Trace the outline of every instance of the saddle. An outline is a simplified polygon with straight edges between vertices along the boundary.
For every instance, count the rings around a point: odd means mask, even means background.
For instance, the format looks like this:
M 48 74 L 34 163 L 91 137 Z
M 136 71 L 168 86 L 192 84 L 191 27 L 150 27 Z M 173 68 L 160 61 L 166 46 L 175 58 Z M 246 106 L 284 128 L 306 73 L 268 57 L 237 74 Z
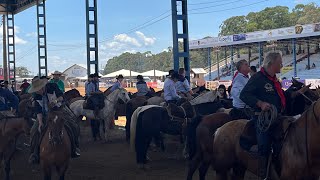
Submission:
M 103 109 L 105 105 L 104 100 L 104 95 L 102 94 L 97 94 L 93 95 L 87 98 L 83 104 L 83 109 L 94 110 L 96 110 L 98 108 L 99 110 Z
M 282 146 L 282 142 L 283 142 L 286 135 L 287 130 L 291 127 L 290 126 L 296 119 L 292 117 L 287 116 L 283 116 L 278 118 L 277 123 L 276 123 L 272 126 L 271 126 L 269 130 L 273 144 L 273 148 L 274 152 L 275 155 L 279 153 L 280 153 Z M 258 142 L 257 143 L 256 129 L 255 125 L 253 121 L 249 121 L 246 125 L 240 137 L 240 147 L 248 152 L 256 154 L 258 149 L 253 146 L 256 146 Z

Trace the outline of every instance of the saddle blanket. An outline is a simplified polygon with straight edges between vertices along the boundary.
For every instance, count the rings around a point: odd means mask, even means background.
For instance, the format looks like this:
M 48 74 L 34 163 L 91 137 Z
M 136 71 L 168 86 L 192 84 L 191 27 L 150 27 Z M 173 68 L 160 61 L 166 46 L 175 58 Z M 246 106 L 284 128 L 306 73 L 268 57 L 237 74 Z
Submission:
M 139 107 L 135 110 L 133 114 L 132 113 L 131 121 L 134 119 L 138 118 L 140 114 L 141 113 L 151 108 L 158 107 L 164 108 L 162 106 L 154 105 L 147 105 L 145 106 Z

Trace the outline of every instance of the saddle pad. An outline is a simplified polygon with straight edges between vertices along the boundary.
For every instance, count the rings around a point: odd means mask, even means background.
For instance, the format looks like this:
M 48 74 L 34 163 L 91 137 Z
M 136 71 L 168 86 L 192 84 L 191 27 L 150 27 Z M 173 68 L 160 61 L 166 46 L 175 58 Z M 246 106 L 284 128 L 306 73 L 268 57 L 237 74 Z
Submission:
M 148 105 L 140 107 L 137 109 L 138 111 L 136 116 L 139 117 L 139 114 L 151 108 L 158 107 L 164 108 L 162 106 L 154 105 Z

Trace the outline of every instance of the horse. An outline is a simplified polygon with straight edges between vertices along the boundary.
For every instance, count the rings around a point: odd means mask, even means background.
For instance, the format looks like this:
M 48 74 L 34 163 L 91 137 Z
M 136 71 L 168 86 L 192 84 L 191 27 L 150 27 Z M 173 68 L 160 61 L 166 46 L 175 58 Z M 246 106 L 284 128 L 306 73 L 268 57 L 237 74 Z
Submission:
M 150 105 L 156 105 L 160 106 L 161 104 L 165 102 L 165 99 L 162 97 L 155 96 L 153 97 L 152 97 L 147 100 L 147 104 Z
M 109 141 L 109 134 L 108 130 L 110 130 L 110 125 L 113 120 L 115 114 L 116 108 L 119 99 L 125 103 L 127 103 L 130 99 L 128 95 L 128 92 L 123 88 L 114 91 L 108 95 L 104 95 L 105 97 L 104 101 L 105 105 L 103 109 L 100 110 L 98 117 L 95 117 L 93 110 L 85 109 L 83 109 L 83 104 L 85 100 L 80 100 L 73 102 L 70 106 L 70 108 L 77 117 L 85 116 L 86 118 L 91 119 L 100 120 L 98 119 L 104 120 L 105 124 L 105 141 Z
M 40 144 L 40 165 L 43 172 L 43 176 L 44 180 L 51 180 L 52 172 L 52 168 L 55 168 L 59 176 L 59 180 L 64 180 L 66 171 L 67 171 L 71 157 L 71 141 L 69 136 L 64 125 L 64 120 L 62 112 L 53 111 L 49 111 L 47 121 L 47 129 L 44 135 Z
M 206 174 L 211 162 L 212 158 L 213 146 L 212 148 L 213 136 L 211 136 L 215 133 L 216 129 L 220 127 L 224 124 L 231 121 L 232 119 L 228 114 L 219 112 L 221 113 L 216 113 L 208 115 L 203 117 L 199 116 L 198 120 L 193 120 L 189 125 L 196 127 L 196 131 L 194 135 L 189 133 L 187 137 L 189 145 L 189 157 L 190 159 L 187 177 L 188 180 L 191 180 L 195 171 L 199 166 L 199 179 L 204 180 Z
M 157 139 L 161 138 L 161 132 L 172 135 L 177 135 L 183 138 L 185 131 L 186 126 L 189 120 L 195 116 L 195 112 L 192 106 L 189 102 L 185 102 L 179 107 L 173 104 L 169 104 L 167 108 L 161 106 L 157 106 L 151 105 L 137 108 L 134 112 L 131 119 L 130 134 L 130 141 L 131 149 L 135 150 L 137 163 L 140 168 L 144 168 L 146 161 L 146 154 L 150 143 L 153 138 Z M 164 147 L 162 143 L 162 149 Z M 183 139 L 180 140 L 183 141 Z
M 24 133 L 28 136 L 30 134 L 30 130 L 33 124 L 33 120 L 32 122 L 31 117 L 30 111 L 26 113 L 28 114 L 23 114 L 27 117 L 15 117 L 5 116 L 1 114 L 0 121 L 0 155 L 1 161 L 5 162 L 4 163 L 5 175 L 5 180 L 10 180 L 10 163 L 16 149 L 16 142 L 20 134 Z
M 319 143 L 320 127 L 320 100 L 317 101 L 303 113 L 301 117 L 296 120 L 292 120 L 286 127 L 283 132 L 284 136 L 281 143 L 282 145 L 280 152 L 279 150 L 276 166 L 276 173 L 271 171 L 273 177 L 278 178 L 277 175 L 282 180 L 300 179 L 317 180 L 320 176 L 320 147 Z M 247 151 L 243 150 L 239 143 L 241 134 L 249 121 L 243 120 L 238 120 L 227 123 L 216 131 L 213 144 L 214 150 L 213 154 L 214 156 L 214 160 L 212 165 L 217 172 L 217 176 L 221 179 L 226 179 L 227 176 L 230 169 L 236 169 L 235 178 L 243 180 L 246 169 L 256 174 L 257 174 L 258 160 L 250 155 Z M 281 122 L 285 123 L 286 121 Z
M 126 123 L 125 127 L 126 131 L 126 139 L 128 143 L 130 139 L 130 128 L 131 118 L 134 111 L 139 107 L 147 105 L 147 101 L 145 97 L 143 96 L 137 97 L 130 100 L 126 103 Z

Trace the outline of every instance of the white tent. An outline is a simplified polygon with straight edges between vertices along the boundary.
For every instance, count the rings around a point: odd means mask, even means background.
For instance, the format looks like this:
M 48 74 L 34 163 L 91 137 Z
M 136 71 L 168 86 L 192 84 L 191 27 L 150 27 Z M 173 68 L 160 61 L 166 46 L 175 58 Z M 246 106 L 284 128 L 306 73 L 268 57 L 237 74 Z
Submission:
M 125 77 L 131 77 L 139 75 L 140 73 L 137 72 L 124 69 L 114 72 L 111 73 L 106 75 L 102 76 L 102 78 L 112 78 L 116 77 L 121 74 L 122 75 Z
M 157 70 L 149 70 L 151 71 L 147 71 L 143 73 L 141 73 L 142 76 L 146 76 L 151 77 L 155 76 L 156 77 L 160 77 L 168 75 L 168 72 L 165 72 Z

